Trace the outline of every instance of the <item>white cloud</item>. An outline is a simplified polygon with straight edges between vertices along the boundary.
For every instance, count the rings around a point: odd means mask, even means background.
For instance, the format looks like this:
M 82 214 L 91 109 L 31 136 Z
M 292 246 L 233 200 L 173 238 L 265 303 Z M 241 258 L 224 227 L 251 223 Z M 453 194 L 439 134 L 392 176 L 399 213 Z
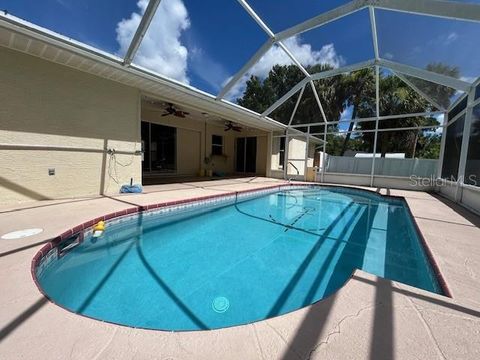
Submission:
M 393 53 L 387 52 L 383 54 L 383 56 L 385 59 L 392 60 L 394 57 L 394 55 L 392 54 Z
M 451 32 L 445 37 L 444 44 L 447 45 L 451 44 L 452 43 L 457 40 L 459 36 L 458 35 L 456 32 Z
M 187 76 L 187 66 L 188 50 L 180 41 L 181 33 L 190 27 L 190 22 L 187 10 L 181 0 L 163 0 L 160 4 L 156 14 L 153 19 L 134 60 L 136 64 L 148 68 L 168 77 L 188 84 L 189 80 Z M 137 4 L 139 11 L 131 14 L 130 18 L 124 19 L 117 24 L 117 40 L 120 46 L 119 54 L 125 54 L 136 31 L 140 22 L 142 16 L 148 4 L 148 0 L 139 0 Z
M 163 0 L 150 25 L 133 62 L 170 78 L 189 84 L 188 70 L 194 71 L 197 75 L 214 88 L 221 88 L 230 78 L 224 68 L 210 58 L 198 47 L 188 49 L 181 42 L 181 34 L 191 26 L 187 10 L 182 0 Z M 302 43 L 301 38 L 296 36 L 283 41 L 285 45 L 304 66 L 320 64 L 327 64 L 335 68 L 344 65 L 344 59 L 337 54 L 333 44 L 326 44 L 319 50 L 314 50 L 310 44 Z M 293 64 L 290 58 L 279 46 L 274 46 L 263 56 L 237 84 L 227 97 L 232 100 L 241 95 L 245 87 L 246 81 L 252 74 L 264 79 L 275 64 L 284 65 Z M 148 0 L 137 0 L 138 11 L 131 14 L 128 19 L 124 19 L 117 24 L 117 40 L 120 46 L 118 53 L 121 56 L 125 54 L 136 31 L 148 4 Z
M 283 42 L 287 48 L 303 66 L 308 66 L 320 64 L 327 64 L 335 68 L 342 66 L 345 62 L 342 56 L 338 55 L 333 44 L 326 44 L 319 50 L 313 50 L 311 44 L 302 43 L 300 37 L 295 36 L 288 39 Z M 226 96 L 227 99 L 234 100 L 243 94 L 246 85 L 246 81 L 253 75 L 257 76 L 260 78 L 265 78 L 274 65 L 292 65 L 292 61 L 285 51 L 277 46 L 273 46 L 235 85 Z M 230 77 L 225 82 L 225 84 L 232 78 Z

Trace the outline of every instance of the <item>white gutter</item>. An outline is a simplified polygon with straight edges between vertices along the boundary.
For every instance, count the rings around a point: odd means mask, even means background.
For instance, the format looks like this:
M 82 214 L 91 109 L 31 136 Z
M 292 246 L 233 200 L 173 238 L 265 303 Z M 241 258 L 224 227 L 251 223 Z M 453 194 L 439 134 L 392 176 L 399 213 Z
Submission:
M 37 40 L 59 49 L 88 59 L 94 62 L 102 64 L 116 70 L 120 70 L 127 75 L 132 75 L 145 80 L 151 81 L 188 96 L 199 99 L 207 104 L 213 105 L 236 113 L 240 116 L 248 117 L 252 122 L 251 126 L 257 126 L 270 129 L 285 129 L 287 126 L 277 121 L 263 117 L 259 114 L 255 112 L 224 100 L 219 101 L 212 95 L 190 86 L 168 78 L 136 65 L 124 66 L 122 58 L 61 35 L 11 15 L 0 12 L 0 29 L 3 28 L 11 32 L 22 35 L 30 39 Z

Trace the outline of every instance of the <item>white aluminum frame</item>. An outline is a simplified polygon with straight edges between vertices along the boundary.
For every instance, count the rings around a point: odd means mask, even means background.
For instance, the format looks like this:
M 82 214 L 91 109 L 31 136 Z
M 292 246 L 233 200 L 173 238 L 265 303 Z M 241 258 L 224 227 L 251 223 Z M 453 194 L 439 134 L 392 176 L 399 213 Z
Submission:
M 412 76 L 468 93 L 468 100 L 459 171 L 459 177 L 464 175 L 469 139 L 473 105 L 480 102 L 474 100 L 475 86 L 480 84 L 480 77 L 473 85 L 465 81 L 412 66 L 380 58 L 378 42 L 378 31 L 376 25 L 375 10 L 379 9 L 413 14 L 480 23 L 480 4 L 433 0 L 353 0 L 343 5 L 313 17 L 301 23 L 275 34 L 245 0 L 237 0 L 242 7 L 262 29 L 267 34 L 268 39 L 247 62 L 227 83 L 213 100 L 228 106 L 252 113 L 262 121 L 274 121 L 267 116 L 300 91 L 297 101 L 289 122 L 285 127 L 287 140 L 291 130 L 306 135 L 309 140 L 314 134 L 309 133 L 312 125 L 324 125 L 323 146 L 325 152 L 327 129 L 328 124 L 337 124 L 343 121 L 333 121 L 329 123 L 313 81 L 374 66 L 376 75 L 376 116 L 372 120 L 376 120 L 374 152 L 376 151 L 377 133 L 387 129 L 378 129 L 378 122 L 387 117 L 381 117 L 379 113 L 379 67 L 390 69 L 397 76 L 432 105 L 443 111 L 447 110 L 407 79 L 404 75 Z M 311 75 L 282 41 L 324 25 L 364 9 L 368 9 L 371 26 L 374 59 L 367 61 Z M 243 108 L 224 99 L 225 96 L 274 45 L 280 47 L 306 77 L 302 80 L 261 114 Z M 75 49 L 80 53 L 102 57 L 102 61 L 115 66 L 122 66 L 162 83 L 167 82 L 173 86 L 185 88 L 202 96 L 209 95 L 195 88 L 177 82 L 138 66 L 132 63 L 152 20 L 159 8 L 161 0 L 150 0 L 123 59 L 59 35 L 6 14 L 0 14 L 0 22 L 4 22 L 28 29 L 32 36 L 40 34 L 49 38 L 54 43 L 59 43 Z M 308 82 L 311 86 L 324 122 L 297 125 L 291 124 Z M 446 130 L 442 137 L 441 160 L 443 162 Z M 448 120 L 445 112 L 445 122 L 442 126 L 446 129 L 455 119 Z M 294 128 L 307 126 L 307 135 Z M 371 184 L 373 183 L 375 157 L 373 156 Z M 420 116 L 417 114 L 405 114 L 398 117 Z M 288 159 L 288 141 L 287 141 L 285 159 Z M 451 105 L 448 110 L 452 109 L 462 98 Z M 367 119 L 353 119 L 349 121 L 367 121 Z M 323 168 L 322 181 L 325 174 Z M 286 173 L 287 166 L 283 166 Z
M 144 13 L 142 17 L 139 25 L 131 41 L 128 49 L 124 58 L 124 65 L 130 65 L 134 58 L 147 31 L 160 4 L 161 0 L 150 0 Z

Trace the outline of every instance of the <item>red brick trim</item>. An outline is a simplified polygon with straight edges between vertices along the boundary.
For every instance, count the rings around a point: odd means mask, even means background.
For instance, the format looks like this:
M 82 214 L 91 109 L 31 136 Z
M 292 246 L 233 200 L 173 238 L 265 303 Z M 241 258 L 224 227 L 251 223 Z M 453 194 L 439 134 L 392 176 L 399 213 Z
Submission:
M 56 303 L 45 294 L 38 281 L 36 274 L 36 268 L 49 251 L 58 246 L 61 242 L 82 231 L 89 229 L 100 221 L 107 221 L 115 218 L 160 208 L 226 197 L 235 195 L 259 192 L 276 188 L 279 190 L 293 186 L 298 187 L 309 187 L 313 186 L 322 187 L 329 187 L 351 189 L 369 192 L 380 197 L 399 199 L 403 200 L 412 219 L 415 228 L 418 234 L 426 254 L 441 288 L 445 296 L 453 297 L 428 244 L 423 236 L 407 202 L 404 197 L 398 196 L 380 194 L 371 190 L 348 186 L 307 183 L 295 184 L 297 183 L 288 183 L 263 187 L 259 188 L 238 191 L 228 192 L 220 194 L 203 196 L 151 204 L 144 206 L 136 206 L 95 218 L 66 231 L 44 246 L 38 251 L 32 260 L 31 265 L 31 271 L 32 277 L 40 292 L 47 298 L 54 303 Z

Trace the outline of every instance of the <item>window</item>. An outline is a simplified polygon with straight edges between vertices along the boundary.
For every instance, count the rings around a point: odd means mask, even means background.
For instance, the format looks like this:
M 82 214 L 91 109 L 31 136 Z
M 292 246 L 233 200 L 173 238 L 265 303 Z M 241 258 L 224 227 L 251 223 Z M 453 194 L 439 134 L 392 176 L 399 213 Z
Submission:
M 473 109 L 472 121 L 467 159 L 465 173 L 465 178 L 464 182 L 469 185 L 480 186 L 480 105 L 476 105 Z
M 214 155 L 222 155 L 223 153 L 223 136 L 216 135 L 212 135 L 212 145 L 211 154 Z

